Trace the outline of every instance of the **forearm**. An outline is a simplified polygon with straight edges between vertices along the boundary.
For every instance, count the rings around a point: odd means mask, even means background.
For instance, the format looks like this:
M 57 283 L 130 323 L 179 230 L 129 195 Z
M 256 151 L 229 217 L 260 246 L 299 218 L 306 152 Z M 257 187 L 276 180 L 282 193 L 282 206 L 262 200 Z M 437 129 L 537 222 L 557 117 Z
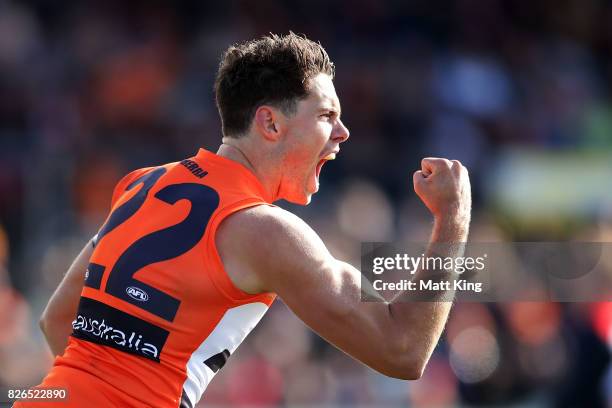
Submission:
M 68 343 L 69 334 L 70 336 L 72 329 L 72 319 L 62 321 L 58 320 L 41 320 L 40 323 L 41 330 L 43 331 L 45 338 L 53 355 L 55 356 L 63 354 L 63 353 Z
M 75 283 L 74 285 L 61 285 L 51 298 L 40 320 L 40 326 L 48 343 L 53 355 L 61 355 L 67 345 L 69 336 L 72 330 L 72 323 L 76 315 L 82 287 Z
M 450 285 L 448 290 L 431 291 L 426 293 L 422 292 L 406 291 L 401 293 L 388 305 L 398 354 L 412 359 L 414 363 L 422 369 L 433 351 L 445 326 L 452 304 L 454 293 Z M 468 237 L 469 215 L 435 220 L 429 247 L 425 257 L 459 257 L 463 255 L 464 247 Z M 455 272 L 443 270 L 425 270 L 421 269 L 415 275 L 413 280 L 419 288 L 421 280 L 451 281 Z

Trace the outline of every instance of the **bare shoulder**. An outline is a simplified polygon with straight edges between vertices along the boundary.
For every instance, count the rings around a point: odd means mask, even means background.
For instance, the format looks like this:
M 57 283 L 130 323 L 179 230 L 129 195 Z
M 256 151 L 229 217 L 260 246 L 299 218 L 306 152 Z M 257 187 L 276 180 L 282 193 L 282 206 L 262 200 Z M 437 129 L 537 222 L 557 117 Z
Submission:
M 310 229 L 306 223 L 300 218 L 292 213 L 277 206 L 259 205 L 244 209 L 233 214 L 223 221 L 222 226 L 224 230 L 237 231 L 248 235 L 254 233 L 260 234 L 263 232 L 279 232 L 284 231 L 288 232 L 294 229 Z
M 279 275 L 288 276 L 284 271 L 298 271 L 304 267 L 317 263 L 322 263 L 332 257 L 315 231 L 296 215 L 277 207 L 262 205 L 245 209 L 230 216 L 221 223 L 216 235 L 217 248 L 229 276 L 239 288 L 249 293 L 256 293 L 266 291 L 275 291 L 279 280 Z
M 309 225 L 296 215 L 281 208 L 264 205 L 251 207 L 233 214 L 223 221 L 217 233 L 219 242 L 229 240 L 243 248 L 247 247 L 261 251 L 272 250 L 278 254 L 279 246 L 287 248 L 300 244 L 313 245 L 322 245 L 322 241 L 316 233 Z

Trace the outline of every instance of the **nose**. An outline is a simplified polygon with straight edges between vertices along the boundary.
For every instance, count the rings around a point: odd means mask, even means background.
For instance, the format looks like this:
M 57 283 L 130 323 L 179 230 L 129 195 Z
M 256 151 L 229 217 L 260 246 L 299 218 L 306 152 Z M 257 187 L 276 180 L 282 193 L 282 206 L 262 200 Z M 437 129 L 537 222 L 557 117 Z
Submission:
M 336 128 L 334 131 L 333 136 L 333 140 L 338 143 L 342 143 L 346 141 L 349 137 L 350 133 L 348 129 L 340 119 L 337 119 Z

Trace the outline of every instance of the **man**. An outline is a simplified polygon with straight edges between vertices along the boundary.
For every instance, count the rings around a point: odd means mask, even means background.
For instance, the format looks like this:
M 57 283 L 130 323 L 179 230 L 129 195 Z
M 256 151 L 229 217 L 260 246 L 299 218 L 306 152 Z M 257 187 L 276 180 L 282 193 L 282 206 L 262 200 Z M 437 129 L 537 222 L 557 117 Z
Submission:
M 133 171 L 118 183 L 113 194 L 111 214 L 93 240 L 83 249 L 49 302 L 40 324 L 57 359 L 42 387 L 66 387 L 69 391 L 68 406 L 192 407 L 197 403 L 209 382 L 267 310 L 278 294 L 297 316 L 325 339 L 355 358 L 386 375 L 406 379 L 419 378 L 441 334 L 451 306 L 439 298 L 420 303 L 360 302 L 360 272 L 350 265 L 334 259 L 316 233 L 299 218 L 271 204 L 279 198 L 306 206 L 319 187 L 319 176 L 325 161 L 333 159 L 350 134 L 341 120 L 341 108 L 333 86 L 333 66 L 322 46 L 292 33 L 286 36 L 273 35 L 227 49 L 221 62 L 214 90 L 223 126 L 223 143 L 216 154 L 201 150 L 194 157 L 175 163 Z M 413 177 L 414 189 L 434 216 L 431 244 L 466 242 L 471 204 L 469 180 L 466 169 L 457 161 L 427 158 Z M 458 250 L 435 254 L 454 257 Z

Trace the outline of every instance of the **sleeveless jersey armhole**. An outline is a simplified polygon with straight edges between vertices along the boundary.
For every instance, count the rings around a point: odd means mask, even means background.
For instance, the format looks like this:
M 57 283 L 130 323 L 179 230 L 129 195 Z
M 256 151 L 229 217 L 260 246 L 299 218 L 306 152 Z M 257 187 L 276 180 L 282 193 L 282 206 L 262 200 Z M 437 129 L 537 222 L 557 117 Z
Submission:
M 223 220 L 235 212 L 248 208 L 260 205 L 274 206 L 275 205 L 259 200 L 249 199 L 238 202 L 224 209 L 213 216 L 205 235 L 206 245 L 209 248 L 204 255 L 208 264 L 213 266 L 218 273 L 211 271 L 210 276 L 211 280 L 215 286 L 227 299 L 236 304 L 241 304 L 255 302 L 261 302 L 270 306 L 276 298 L 276 294 L 272 293 L 249 294 L 236 287 L 229 277 L 217 249 L 215 239 L 217 229 Z

